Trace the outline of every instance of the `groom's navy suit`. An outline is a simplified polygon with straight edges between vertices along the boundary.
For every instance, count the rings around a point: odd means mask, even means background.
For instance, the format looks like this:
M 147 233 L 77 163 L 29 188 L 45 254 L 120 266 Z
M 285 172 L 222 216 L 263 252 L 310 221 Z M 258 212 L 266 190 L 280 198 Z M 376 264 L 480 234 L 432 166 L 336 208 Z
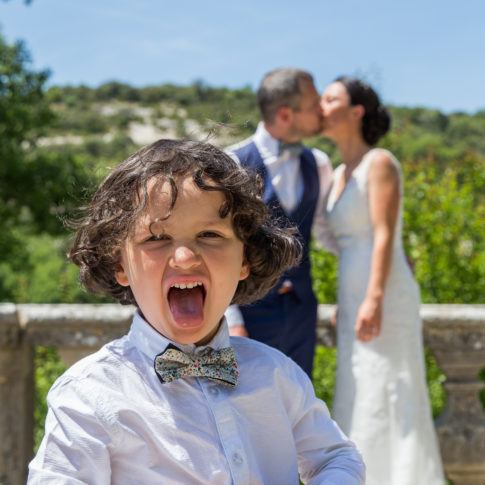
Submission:
M 319 179 L 315 157 L 310 149 L 304 148 L 300 158 L 300 170 L 302 175 L 304 188 L 302 198 L 290 213 L 286 213 L 281 205 L 255 142 L 251 142 L 234 151 L 242 165 L 259 173 L 264 181 L 264 200 L 273 215 L 280 219 L 288 219 L 293 226 L 298 227 L 303 248 L 301 263 L 285 273 L 274 288 L 262 299 L 252 304 L 240 307 L 244 319 L 244 323 L 250 338 L 263 342 L 280 350 L 299 364 L 307 374 L 311 377 L 316 340 L 317 302 L 313 291 L 310 271 L 309 248 L 313 220 L 319 195 Z M 291 282 L 291 290 L 285 292 L 283 282 Z

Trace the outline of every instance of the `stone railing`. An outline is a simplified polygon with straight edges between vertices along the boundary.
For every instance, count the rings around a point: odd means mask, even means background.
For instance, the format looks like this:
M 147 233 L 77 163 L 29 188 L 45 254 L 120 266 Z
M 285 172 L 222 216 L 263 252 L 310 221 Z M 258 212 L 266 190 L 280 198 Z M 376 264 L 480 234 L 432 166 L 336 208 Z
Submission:
M 113 304 L 97 305 L 41 304 L 17 305 L 6 303 L 0 306 L 0 485 L 19 485 L 25 483 L 28 463 L 32 457 L 33 449 L 34 375 L 34 346 L 56 346 L 63 360 L 70 364 L 127 331 L 134 308 Z M 447 405 L 436 423 L 445 470 L 454 485 L 485 485 L 485 414 L 478 395 L 484 384 L 478 378 L 479 371 L 485 367 L 485 305 L 423 305 L 421 311 L 423 322 L 425 344 L 431 351 L 446 376 Z M 331 305 L 321 305 L 319 309 L 318 339 L 321 345 L 335 346 L 335 336 L 329 321 L 334 310 Z

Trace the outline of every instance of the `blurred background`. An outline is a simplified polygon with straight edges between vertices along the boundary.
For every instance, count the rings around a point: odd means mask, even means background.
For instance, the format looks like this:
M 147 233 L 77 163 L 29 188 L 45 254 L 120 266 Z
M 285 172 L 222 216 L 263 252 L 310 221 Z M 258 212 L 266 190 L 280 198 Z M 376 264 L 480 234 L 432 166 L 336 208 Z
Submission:
M 421 289 L 423 303 L 485 303 L 485 31 L 483 27 L 485 4 L 482 0 L 433 0 L 392 3 L 384 0 L 288 1 L 201 2 L 190 0 L 176 2 L 153 1 L 0 0 L 0 301 L 21 303 L 106 302 L 110 300 L 87 295 L 77 284 L 77 269 L 64 258 L 70 237 L 64 221 L 75 216 L 74 208 L 86 202 L 106 172 L 141 146 L 162 137 L 207 140 L 223 148 L 252 134 L 259 119 L 254 92 L 265 73 L 279 67 L 292 66 L 311 71 L 320 91 L 337 76 L 347 74 L 363 78 L 377 90 L 393 115 L 392 130 L 379 144 L 391 150 L 402 163 L 405 180 L 405 244 Z M 323 250 L 312 250 L 315 288 L 321 303 L 335 303 L 336 259 Z M 62 368 L 54 349 L 38 348 L 38 437 L 42 434 L 44 392 Z M 319 349 L 315 385 L 321 396 L 331 403 L 334 358 L 333 349 Z M 428 355 L 431 394 L 435 414 L 442 410 L 444 398 L 439 383 L 444 378 Z M 334 165 L 340 163 L 334 145 L 319 136 L 306 141 L 328 152 Z

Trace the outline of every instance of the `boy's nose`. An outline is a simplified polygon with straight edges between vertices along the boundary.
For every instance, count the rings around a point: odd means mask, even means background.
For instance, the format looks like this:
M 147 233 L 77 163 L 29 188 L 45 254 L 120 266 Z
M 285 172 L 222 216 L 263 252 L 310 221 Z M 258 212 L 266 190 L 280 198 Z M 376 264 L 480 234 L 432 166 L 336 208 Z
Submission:
M 174 252 L 170 260 L 172 267 L 177 268 L 184 269 L 188 269 L 192 267 L 200 264 L 200 258 L 196 250 L 188 245 L 182 244 L 175 248 Z

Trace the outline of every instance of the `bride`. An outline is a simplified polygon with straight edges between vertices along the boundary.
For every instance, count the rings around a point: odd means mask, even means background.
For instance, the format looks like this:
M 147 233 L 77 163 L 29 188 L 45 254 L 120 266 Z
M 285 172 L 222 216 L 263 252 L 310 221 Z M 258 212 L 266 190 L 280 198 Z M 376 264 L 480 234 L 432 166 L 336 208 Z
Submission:
M 344 77 L 339 78 L 325 89 L 321 101 L 323 113 L 323 135 L 335 141 L 344 163 L 335 170 L 333 186 L 327 201 L 326 216 L 337 243 L 339 257 L 337 331 L 338 354 L 336 387 L 334 401 L 334 418 L 360 449 L 367 464 L 367 485 L 444 485 L 444 476 L 431 414 L 426 383 L 422 341 L 422 328 L 419 313 L 420 299 L 419 290 L 405 257 L 401 238 L 402 216 L 402 177 L 399 163 L 389 151 L 373 147 L 389 129 L 390 116 L 371 87 L 359 80 Z

